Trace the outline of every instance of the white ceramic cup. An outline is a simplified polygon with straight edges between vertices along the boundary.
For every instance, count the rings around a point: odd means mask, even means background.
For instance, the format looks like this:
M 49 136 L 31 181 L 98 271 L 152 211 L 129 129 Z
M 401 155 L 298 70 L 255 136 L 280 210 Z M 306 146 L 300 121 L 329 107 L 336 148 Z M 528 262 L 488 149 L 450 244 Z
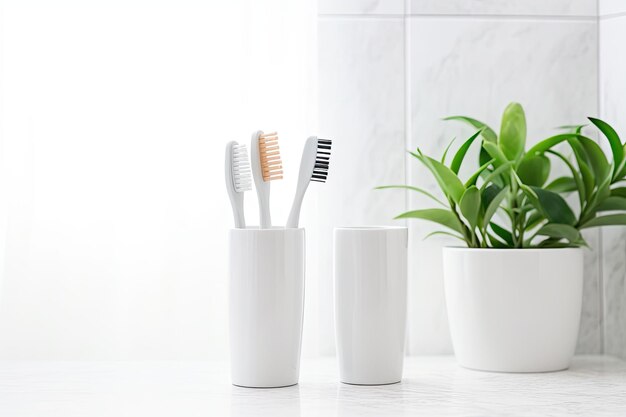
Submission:
M 334 229 L 335 320 L 337 348 L 341 381 L 348 384 L 376 385 L 400 382 L 402 375 L 406 329 L 407 295 L 407 229 L 403 227 L 348 227 Z
M 305 229 L 267 228 L 230 229 L 230 343 L 232 384 L 239 386 L 264 388 L 288 386 L 298 384 L 303 316 L 305 256 Z

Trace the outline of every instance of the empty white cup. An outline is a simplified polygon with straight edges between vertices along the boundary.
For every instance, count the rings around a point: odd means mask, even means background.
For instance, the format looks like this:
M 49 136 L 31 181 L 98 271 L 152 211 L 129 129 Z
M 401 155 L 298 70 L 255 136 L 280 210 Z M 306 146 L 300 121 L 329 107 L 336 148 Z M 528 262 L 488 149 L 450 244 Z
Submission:
M 335 320 L 337 348 L 341 381 L 348 384 L 375 385 L 401 382 L 402 376 L 406 328 L 407 302 L 407 247 L 408 233 L 406 227 L 347 227 L 334 229 Z
M 304 295 L 305 229 L 267 228 L 230 229 L 230 343 L 232 384 L 239 386 L 264 388 L 297 385 L 299 374 Z

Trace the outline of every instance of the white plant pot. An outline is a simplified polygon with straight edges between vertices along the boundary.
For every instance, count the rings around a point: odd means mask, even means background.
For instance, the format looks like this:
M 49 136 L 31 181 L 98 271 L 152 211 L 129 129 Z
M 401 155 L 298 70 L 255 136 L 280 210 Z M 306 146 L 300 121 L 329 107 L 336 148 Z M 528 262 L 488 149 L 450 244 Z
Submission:
M 583 251 L 577 248 L 543 249 L 487 249 L 453 248 L 443 248 L 443 260 L 446 301 L 452 339 L 456 358 L 461 366 L 479 370 L 505 372 L 541 372 L 562 370 L 568 368 L 576 347 L 581 311 L 583 279 Z
M 402 379 L 407 306 L 407 227 L 351 227 L 335 229 L 334 238 L 335 323 L 340 375 L 341 382 L 352 384 L 373 385 L 396 383 Z
M 250 228 L 246 229 L 230 229 L 230 343 L 232 383 L 237 386 L 267 388 L 293 385 L 298 383 L 303 317 L 304 291 L 305 234 L 304 229 L 289 229 L 279 228 L 267 229 Z

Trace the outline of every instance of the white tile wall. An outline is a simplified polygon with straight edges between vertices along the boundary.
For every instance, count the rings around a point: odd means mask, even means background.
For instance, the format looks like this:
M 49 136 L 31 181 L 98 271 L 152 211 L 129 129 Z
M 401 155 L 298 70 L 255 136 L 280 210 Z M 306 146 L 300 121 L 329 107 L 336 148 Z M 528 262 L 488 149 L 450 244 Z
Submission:
M 600 109 L 602 118 L 612 124 L 621 135 L 622 140 L 626 139 L 626 56 L 624 52 L 624 42 L 626 35 L 626 2 L 609 2 L 601 1 L 600 5 L 607 5 L 600 10 L 610 7 L 613 12 L 622 13 L 613 17 L 601 18 L 600 24 Z M 626 230 L 622 227 L 610 227 L 602 230 L 602 238 L 603 250 L 602 265 L 604 286 L 605 352 L 626 359 Z
M 472 131 L 452 122 L 442 122 L 439 118 L 453 114 L 470 115 L 490 123 L 496 130 L 503 107 L 512 99 L 526 106 L 530 143 L 547 136 L 558 125 L 584 121 L 586 116 L 600 114 L 626 133 L 626 62 L 620 40 L 626 39 L 626 7 L 626 2 L 586 0 L 525 1 L 465 0 L 406 0 L 406 14 L 400 2 L 355 0 L 340 2 L 319 0 L 319 123 L 323 132 L 336 138 L 344 158 L 351 152 L 362 153 L 355 172 L 341 171 L 341 183 L 319 195 L 323 213 L 335 216 L 320 227 L 329 237 L 331 226 L 343 223 L 389 223 L 391 217 L 404 209 L 402 196 L 396 193 L 373 194 L 368 191 L 374 185 L 402 181 L 404 168 L 408 182 L 437 191 L 428 174 L 409 158 L 401 161 L 403 150 L 419 146 L 429 153 L 441 152 L 451 138 L 465 139 Z M 621 229 L 589 232 L 586 237 L 593 249 L 585 254 L 585 291 L 578 353 L 609 353 L 626 356 L 626 233 Z M 451 242 L 439 239 L 422 240 L 431 228 L 427 223 L 410 222 L 409 354 L 451 353 L 441 276 L 440 247 Z M 327 283 L 322 296 L 331 296 L 331 245 L 320 249 L 329 263 L 319 280 Z M 406 209 L 427 204 L 419 195 L 407 195 Z M 322 352 L 332 352 L 332 330 L 326 330 Z M 320 326 L 332 329 L 332 314 L 327 314 Z M 598 10 L 606 15 L 598 26 Z M 599 98 L 598 79 L 602 86 Z
M 618 14 L 622 14 L 626 13 L 626 1 L 622 0 L 599 0 L 599 15 L 602 17 L 607 17 Z
M 375 19 L 371 18 L 324 18 L 319 21 L 319 122 L 320 136 L 333 138 L 332 175 L 319 193 L 318 208 L 320 221 L 319 240 L 319 288 L 321 300 L 329 300 L 328 306 L 332 306 L 332 231 L 335 226 L 394 224 L 391 219 L 405 207 L 405 197 L 402 191 L 373 191 L 374 187 L 385 184 L 405 184 L 404 150 L 405 145 L 404 68 L 404 23 L 402 18 Z M 320 309 L 320 348 L 323 353 L 332 353 L 334 349 L 334 337 L 332 308 Z
M 409 0 L 409 11 L 413 14 L 441 14 L 464 15 L 506 15 L 529 16 L 582 16 L 595 17 L 597 6 L 596 0 L 476 0 Z
M 356 15 L 372 14 L 376 15 L 379 14 L 403 15 L 405 8 L 405 0 L 318 0 L 318 12 L 321 14 L 358 14 Z
M 455 114 L 469 115 L 488 123 L 497 131 L 501 112 L 509 101 L 518 101 L 526 107 L 528 127 L 528 141 L 531 143 L 551 135 L 555 126 L 580 122 L 588 115 L 597 114 L 596 25 L 592 22 L 514 20 L 493 18 L 436 18 L 415 16 L 409 19 L 409 49 L 411 121 L 411 148 L 419 147 L 429 154 L 440 155 L 450 139 L 456 136 L 460 142 L 471 135 L 472 130 L 452 123 L 440 121 L 442 117 Z M 411 313 L 411 352 L 431 354 L 450 352 L 444 301 L 439 242 L 422 241 L 422 237 L 434 229 L 430 224 L 417 221 L 410 224 L 412 239 L 412 278 L 416 283 L 410 296 L 415 311 Z M 586 287 L 580 352 L 600 352 L 599 272 L 596 257 L 587 255 Z M 437 192 L 436 182 L 417 164 L 412 162 L 411 183 Z M 430 202 L 416 196 L 409 201 L 409 208 L 422 207 Z M 592 242 L 597 241 L 597 231 L 591 234 Z M 440 241 L 446 245 L 456 242 Z

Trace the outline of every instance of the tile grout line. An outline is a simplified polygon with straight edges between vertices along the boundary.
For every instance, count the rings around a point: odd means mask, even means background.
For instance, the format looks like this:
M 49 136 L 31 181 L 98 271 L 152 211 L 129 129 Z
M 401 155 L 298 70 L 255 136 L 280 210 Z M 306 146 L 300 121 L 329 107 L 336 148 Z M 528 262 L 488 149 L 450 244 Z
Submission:
M 447 14 L 425 13 L 415 13 L 407 16 L 411 18 L 449 18 L 454 19 L 463 18 L 478 19 L 527 20 L 550 21 L 557 21 L 561 20 L 566 21 L 579 21 L 592 22 L 596 20 L 598 16 L 590 15 L 543 15 L 539 14 L 535 15 L 529 14 L 491 14 L 487 13 L 481 14 Z
M 598 234 L 599 241 L 598 242 L 598 284 L 599 320 L 600 344 L 600 352 L 606 355 L 605 348 L 606 323 L 605 316 L 605 301 L 604 276 L 604 250 L 603 231 L 600 227 Z M 603 118 L 602 109 L 602 98 L 601 77 L 602 73 L 601 58 L 601 27 L 600 8 L 599 1 L 596 1 L 596 9 L 597 19 L 596 23 L 597 39 L 596 38 L 597 46 L 596 56 L 597 68 L 597 82 L 596 86 L 597 92 L 597 109 L 599 117 Z
M 442 19 L 479 19 L 502 20 L 525 20 L 548 21 L 596 22 L 599 17 L 590 15 L 569 16 L 563 15 L 532 15 L 492 14 L 447 14 L 423 13 L 385 14 L 344 13 L 318 13 L 318 17 L 323 19 L 334 18 L 393 19 Z
M 609 20 L 626 16 L 626 11 L 622 12 L 612 13 L 604 15 L 600 15 L 599 10 L 599 5 L 598 8 L 598 20 Z
M 334 13 L 328 14 L 324 13 L 322 14 L 318 14 L 317 18 L 322 20 L 331 19 L 339 19 L 343 18 L 348 19 L 385 19 L 394 20 L 392 19 L 401 20 L 405 20 L 406 16 L 403 14 L 363 14 L 353 13 L 349 14 L 345 13 Z
M 410 103 L 411 80 L 410 71 L 410 32 L 409 21 L 406 16 L 410 0 L 405 0 L 404 5 L 403 25 L 404 45 L 404 52 L 403 56 L 404 62 L 404 130 L 404 141 L 405 149 L 403 149 L 403 154 L 406 149 L 410 149 L 411 124 Z M 408 318 L 406 326 L 406 336 L 405 349 L 410 356 L 411 352 L 411 343 L 412 337 L 411 333 L 410 318 Z M 404 178 L 405 184 L 408 184 L 410 179 L 410 168 L 406 154 L 404 157 Z M 409 211 L 409 195 L 408 190 L 405 190 L 404 197 L 405 210 Z M 407 248 L 410 241 L 410 225 L 407 219 L 404 224 L 407 228 Z M 407 266 L 407 272 L 411 277 L 410 268 L 411 262 Z

